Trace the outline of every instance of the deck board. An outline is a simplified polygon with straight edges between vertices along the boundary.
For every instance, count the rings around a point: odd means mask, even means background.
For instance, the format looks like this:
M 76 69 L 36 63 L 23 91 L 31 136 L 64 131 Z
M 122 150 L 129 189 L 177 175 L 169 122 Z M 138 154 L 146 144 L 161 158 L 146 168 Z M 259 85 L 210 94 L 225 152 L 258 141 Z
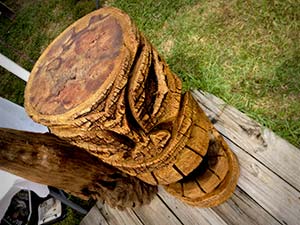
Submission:
M 80 224 L 83 225 L 88 225 L 92 224 L 97 225 L 109 225 L 106 220 L 106 219 L 99 210 L 97 206 L 95 205 L 96 206 L 92 207 L 88 214 L 85 217 L 81 222 Z
M 193 95 L 209 117 L 213 121 L 215 126 L 224 137 L 228 144 L 238 157 L 241 169 L 241 173 L 236 191 L 230 199 L 221 205 L 210 209 L 204 209 L 191 207 L 181 202 L 168 194 L 159 187 L 158 197 L 150 205 L 134 210 L 137 219 L 143 224 L 213 224 L 215 225 L 234 224 L 238 225 L 245 224 L 291 224 L 289 225 L 299 224 L 300 218 L 300 167 L 297 165 L 300 160 L 300 150 L 295 147 L 276 135 L 268 129 L 264 128 L 244 114 L 232 107 L 227 105 L 220 99 L 210 94 L 204 93 L 200 91 L 194 91 Z M 108 223 L 111 224 L 120 224 L 118 223 Z
M 177 217 L 181 220 L 183 224 L 204 225 L 226 225 L 227 223 L 215 212 L 212 209 L 208 208 L 203 208 L 205 209 L 195 207 L 191 207 L 180 201 L 174 197 L 169 195 L 163 188 L 159 187 L 159 192 L 158 194 L 164 203 L 168 205 L 171 211 L 172 209 L 173 213 L 175 213 Z
M 234 224 L 238 225 L 245 224 L 288 224 L 292 225 L 300 223 L 300 168 L 299 164 L 300 158 L 300 150 L 275 134 L 271 130 L 262 127 L 247 116 L 215 96 L 199 91 L 193 91 L 193 95 L 212 121 L 217 129 L 223 136 L 238 157 L 241 169 L 241 174 L 237 189 L 229 200 L 217 207 L 206 209 L 191 207 L 169 195 L 160 187 L 158 195 L 149 205 L 137 209 L 121 211 L 111 208 L 98 202 L 82 221 L 81 225 L 97 224 L 108 225 L 134 224 L 138 225 L 159 224 L 188 224 L 217 225 Z M 48 129 L 34 123 L 26 114 L 23 108 L 0 97 L 0 126 L 42 132 Z M 25 77 L 20 77 L 26 81 L 29 73 L 25 71 Z
M 273 216 L 283 223 L 292 224 L 297 224 L 300 219 L 300 198 L 299 200 L 300 193 L 277 175 L 233 143 L 226 139 L 230 147 L 238 156 L 241 171 L 241 175 L 238 182 L 239 187 L 244 191 L 260 205 Z
M 128 209 L 122 211 L 115 209 L 113 209 L 106 205 L 99 202 L 96 205 L 99 211 L 105 219 L 106 223 L 107 223 L 110 225 L 123 225 L 127 224 L 134 225 L 143 225 L 143 224 L 133 211 L 134 210 Z M 88 217 L 88 216 L 89 215 L 85 216 Z
M 233 107 L 228 105 L 223 101 L 215 96 L 210 94 L 204 93 L 200 91 L 194 91 L 193 95 L 209 117 L 215 121 L 215 126 L 221 134 L 225 136 L 257 160 L 284 179 L 298 190 L 300 190 L 300 169 L 299 165 L 300 159 L 300 154 L 299 149 L 289 143 L 285 140 L 279 137 L 267 128 L 264 128 L 256 122 L 244 114 Z
M 227 224 L 234 225 L 245 225 L 249 224 L 262 225 L 270 224 L 275 225 L 280 225 L 281 223 L 256 202 L 246 193 L 238 186 L 233 195 L 229 200 L 222 204 L 212 209 L 215 213 L 221 217 Z
M 151 204 L 143 206 L 139 208 L 134 209 L 134 211 L 138 217 L 142 220 L 143 224 L 152 225 L 158 225 L 156 224 L 163 225 L 171 225 L 169 224 L 176 225 L 182 225 L 183 223 L 175 216 L 173 212 L 169 210 L 169 209 L 161 200 L 157 195 L 151 202 Z

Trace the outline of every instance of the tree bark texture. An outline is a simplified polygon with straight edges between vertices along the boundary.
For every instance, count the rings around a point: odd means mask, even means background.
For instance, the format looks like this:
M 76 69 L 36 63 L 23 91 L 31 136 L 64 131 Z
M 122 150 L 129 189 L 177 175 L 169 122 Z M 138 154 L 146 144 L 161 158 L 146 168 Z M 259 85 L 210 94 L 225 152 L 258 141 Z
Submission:
M 55 39 L 40 57 L 33 69 L 26 88 L 25 97 L 25 107 L 28 113 L 34 120 L 47 126 L 56 135 L 70 143 L 84 149 L 104 162 L 130 175 L 135 176 L 147 183 L 154 185 L 165 185 L 168 191 L 189 204 L 208 207 L 216 205 L 227 199 L 235 188 L 239 171 L 237 160 L 222 138 L 215 129 L 189 92 L 181 94 L 182 85 L 180 79 L 174 74 L 152 45 L 138 30 L 128 15 L 116 8 L 105 8 L 94 12 L 78 20 Z
M 1 169 L 35 182 L 56 187 L 64 190 L 75 196 L 85 199 L 92 197 L 95 199 L 104 201 L 113 207 L 121 208 L 137 206 L 149 203 L 157 191 L 157 187 L 145 183 L 136 178 L 123 173 L 115 168 L 104 163 L 100 160 L 84 150 L 70 144 L 49 133 L 44 134 L 27 132 L 8 129 L 0 128 L 0 169 Z

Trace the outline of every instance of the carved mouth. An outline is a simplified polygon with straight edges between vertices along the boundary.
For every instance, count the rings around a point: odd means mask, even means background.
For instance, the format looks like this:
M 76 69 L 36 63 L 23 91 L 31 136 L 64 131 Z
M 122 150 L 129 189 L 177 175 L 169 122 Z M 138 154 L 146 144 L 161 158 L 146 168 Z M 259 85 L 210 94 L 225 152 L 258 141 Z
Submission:
M 208 129 L 210 129 L 211 125 L 207 118 L 189 93 L 186 93 L 182 99 L 179 113 L 177 119 L 172 128 L 171 134 L 171 138 L 164 150 L 159 156 L 159 161 L 154 169 L 150 170 L 151 172 L 145 171 L 137 176 L 142 180 L 153 185 L 162 184 L 170 184 L 178 181 L 192 172 L 197 167 L 198 167 L 207 151 L 209 143 Z
M 238 164 L 237 160 L 222 137 L 212 125 L 206 116 L 191 95 L 185 95 L 183 99 L 183 103 L 179 114 L 177 124 L 174 129 L 177 136 L 173 139 L 179 138 L 181 140 L 175 145 L 182 150 L 172 151 L 173 155 L 177 159 L 170 162 L 165 162 L 165 167 L 159 167 L 151 172 L 139 174 L 138 177 L 146 182 L 154 185 L 161 184 L 168 192 L 186 203 L 200 207 L 211 207 L 219 204 L 226 200 L 233 192 L 235 188 L 239 174 Z M 172 149 L 177 148 L 171 144 Z M 187 121 L 185 118 L 191 118 Z
M 235 188 L 239 174 L 238 163 L 236 158 L 233 153 L 232 153 L 223 139 L 215 129 L 213 129 L 209 147 L 207 153 L 198 167 L 182 179 L 174 183 L 164 186 L 165 189 L 171 194 L 185 202 L 191 205 L 195 205 L 201 207 L 211 207 L 219 204 L 226 200 L 233 192 Z

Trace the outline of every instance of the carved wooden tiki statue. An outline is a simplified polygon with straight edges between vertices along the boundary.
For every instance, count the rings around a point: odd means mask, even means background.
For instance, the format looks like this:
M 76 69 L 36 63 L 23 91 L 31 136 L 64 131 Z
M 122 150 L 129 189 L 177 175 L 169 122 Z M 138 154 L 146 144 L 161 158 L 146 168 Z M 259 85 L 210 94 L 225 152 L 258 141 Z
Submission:
M 132 176 L 136 176 L 143 181 L 153 185 L 163 185 L 167 191 L 188 204 L 204 207 L 211 207 L 224 201 L 231 195 L 235 188 L 239 173 L 237 160 L 223 139 L 215 129 L 189 92 L 182 94 L 180 79 L 172 73 L 165 61 L 160 57 L 156 50 L 138 30 L 129 17 L 123 12 L 114 8 L 103 8 L 85 16 L 69 27 L 52 42 L 39 59 L 32 72 L 26 88 L 25 104 L 28 114 L 36 121 L 49 127 L 51 132 L 72 144 L 85 149 L 105 162 Z

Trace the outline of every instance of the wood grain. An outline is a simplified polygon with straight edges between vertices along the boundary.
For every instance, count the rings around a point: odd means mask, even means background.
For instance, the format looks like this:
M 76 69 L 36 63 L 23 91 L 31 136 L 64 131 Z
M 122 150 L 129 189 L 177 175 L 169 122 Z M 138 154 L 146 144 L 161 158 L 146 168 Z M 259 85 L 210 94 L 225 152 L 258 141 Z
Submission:
M 234 144 L 229 142 L 229 144 L 233 151 L 238 155 L 241 167 L 241 176 L 238 183 L 239 187 L 244 191 L 268 212 L 279 221 L 284 224 L 284 223 L 291 224 L 297 224 L 300 218 L 300 201 L 299 197 L 300 195 L 299 191 L 298 191 L 283 180 L 272 171 L 253 158 L 249 156 L 246 152 Z
M 143 206 L 139 208 L 133 209 L 136 214 L 139 218 L 144 224 L 152 225 L 156 225 L 158 224 L 163 225 L 167 225 L 171 224 L 176 225 L 180 225 L 184 224 L 172 213 L 166 205 L 162 204 L 161 200 L 157 197 L 152 200 L 152 202 L 147 207 L 143 207 Z
M 298 189 L 299 183 L 294 182 L 298 180 L 299 166 L 296 166 L 297 160 L 300 156 L 300 151 L 279 137 L 269 130 L 263 131 L 261 126 L 242 113 L 231 107 L 226 105 L 223 101 L 209 94 L 205 94 L 194 90 L 193 94 L 210 118 L 215 121 L 215 125 L 219 132 L 226 137 L 225 139 L 237 156 L 239 160 L 241 168 L 241 174 L 238 185 L 241 189 L 278 221 L 283 224 L 297 224 L 300 219 L 300 201 L 299 199 L 300 193 Z M 290 173 L 296 176 L 292 179 Z M 267 149 L 264 151 L 257 150 L 259 149 Z
M 174 197 L 169 195 L 163 188 L 160 188 L 159 190 L 158 197 L 159 195 L 163 202 L 160 204 L 166 204 L 175 215 L 181 220 L 183 224 L 204 225 L 226 225 L 227 223 L 215 212 L 211 209 L 201 209 L 196 207 L 192 207 L 180 201 Z
M 189 206 L 184 204 L 160 189 L 158 194 L 163 201 L 159 204 L 166 204 L 169 208 L 180 220 L 184 224 L 212 224 L 216 225 L 221 224 L 243 224 L 247 225 L 258 224 L 298 224 L 300 220 L 299 205 L 299 198 L 300 194 L 291 183 L 286 181 L 288 170 L 291 166 L 296 164 L 300 153 L 296 148 L 270 131 L 267 131 L 268 137 L 271 137 L 268 142 L 268 149 L 272 149 L 274 144 L 275 152 L 280 151 L 291 160 L 287 162 L 280 158 L 281 164 L 278 168 L 274 168 L 275 172 L 264 163 L 264 157 L 260 158 L 256 152 L 245 149 L 248 145 L 251 150 L 253 145 L 258 146 L 256 138 L 252 138 L 242 132 L 246 132 L 239 129 L 239 132 L 230 132 L 230 125 L 233 124 L 233 130 L 239 123 L 239 118 L 243 119 L 243 124 L 247 123 L 259 125 L 242 113 L 237 111 L 237 117 L 220 120 L 215 125 L 222 132 L 222 126 L 226 127 L 227 135 L 233 139 L 225 139 L 235 152 L 240 162 L 241 168 L 241 173 L 238 186 L 231 198 L 219 206 L 208 209 L 201 209 Z M 227 112 L 225 110 L 224 115 L 220 114 L 225 105 L 213 103 L 216 101 L 221 103 L 221 100 L 214 96 L 200 92 L 194 91 L 194 95 L 197 95 L 197 99 L 203 99 L 200 101 L 206 105 L 200 104 L 214 122 L 213 116 L 218 115 L 225 118 Z M 275 167 L 279 156 L 270 154 L 268 160 Z M 249 143 L 242 148 L 233 143 Z M 283 143 L 284 149 L 278 149 L 278 143 Z M 265 130 L 262 135 L 265 137 Z M 296 173 L 299 168 L 295 168 Z M 296 160 L 292 160 L 293 156 Z M 295 180 L 299 179 L 295 176 Z M 214 100 L 210 101 L 211 97 Z
M 104 216 L 102 215 L 96 205 L 92 207 L 88 213 L 80 223 L 80 225 L 109 225 L 106 220 Z
M 181 93 L 182 84 L 179 78 L 170 69 L 166 62 L 146 38 L 138 30 L 129 15 L 116 8 L 102 8 L 83 17 L 71 25 L 54 40 L 43 53 L 35 65 L 28 81 L 25 93 L 25 107 L 28 113 L 34 120 L 47 126 L 52 133 L 69 143 L 85 150 L 106 163 L 131 176 L 137 177 L 148 184 L 155 185 L 159 184 L 168 185 L 180 181 L 182 189 L 173 189 L 175 195 L 190 204 L 205 207 L 209 207 L 219 204 L 231 195 L 236 185 L 239 172 L 238 163 L 226 143 L 221 144 L 222 138 L 215 129 L 189 92 Z M 214 148 L 226 151 L 222 156 L 212 156 L 211 152 Z M 199 172 L 198 176 L 192 184 L 187 184 L 190 175 L 194 175 L 195 171 Z M 199 188 L 204 191 L 205 195 L 198 198 Z M 219 143 L 213 145 L 214 139 Z
M 96 206 L 101 213 L 101 214 L 105 219 L 109 225 L 123 225 L 127 224 L 134 225 L 144 225 L 131 209 L 126 209 L 122 211 L 114 209 L 106 205 L 104 205 L 100 202 L 97 202 Z M 93 225 L 95 224 L 91 224 L 89 225 Z
M 236 225 L 245 225 L 252 224 L 263 225 L 268 224 L 277 225 L 282 224 L 270 214 L 261 206 L 256 202 L 246 193 L 238 187 L 235 191 L 231 198 L 226 201 L 225 203 L 211 209 L 215 212 L 215 213 L 221 217 L 227 224 Z

